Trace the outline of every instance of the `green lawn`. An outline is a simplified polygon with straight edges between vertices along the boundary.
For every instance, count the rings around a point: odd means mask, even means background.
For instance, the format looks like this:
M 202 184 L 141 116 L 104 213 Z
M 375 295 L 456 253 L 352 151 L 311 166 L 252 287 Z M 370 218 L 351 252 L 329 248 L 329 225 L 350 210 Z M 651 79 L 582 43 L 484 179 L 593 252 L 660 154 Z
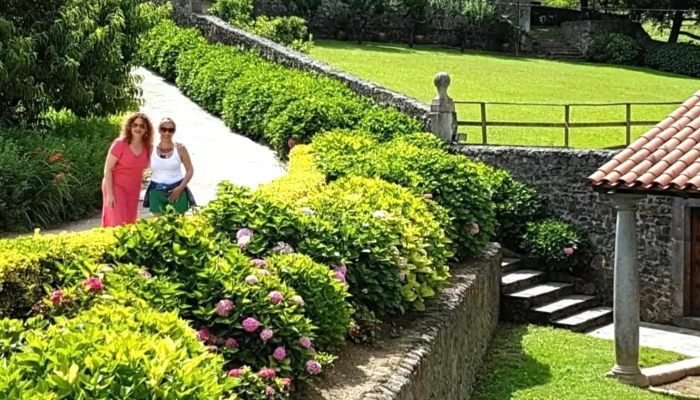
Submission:
M 677 398 L 654 393 L 622 384 L 605 376 L 614 363 L 614 346 L 613 342 L 563 330 L 530 326 L 501 325 L 492 341 L 479 375 L 473 400 L 668 400 Z M 654 349 L 641 348 L 641 360 L 642 368 L 680 360 L 685 357 L 677 354 Z
M 700 89 L 700 80 L 641 69 L 582 63 L 571 63 L 478 52 L 461 53 L 456 50 L 432 46 L 410 49 L 402 45 L 384 44 L 359 45 L 349 42 L 319 41 L 310 53 L 313 57 L 369 80 L 427 102 L 436 95 L 432 77 L 441 70 L 451 74 L 452 82 L 449 92 L 453 99 L 464 101 L 492 101 L 560 103 L 683 101 Z M 490 127 L 489 142 L 496 144 L 544 145 L 563 145 L 563 128 L 514 128 Z M 488 120 L 527 122 L 564 122 L 564 107 L 519 107 L 494 105 L 487 108 Z M 605 147 L 623 144 L 625 137 L 624 128 L 580 128 L 571 130 L 571 145 L 579 147 Z M 596 122 L 625 121 L 625 107 L 611 108 L 572 108 L 571 122 Z M 632 119 L 658 121 L 665 117 L 676 106 L 643 106 L 633 108 Z M 459 120 L 480 120 L 479 106 L 459 105 L 457 111 Z M 468 134 L 468 142 L 481 141 L 481 127 L 460 130 Z M 634 135 L 642 134 L 649 127 L 636 127 Z

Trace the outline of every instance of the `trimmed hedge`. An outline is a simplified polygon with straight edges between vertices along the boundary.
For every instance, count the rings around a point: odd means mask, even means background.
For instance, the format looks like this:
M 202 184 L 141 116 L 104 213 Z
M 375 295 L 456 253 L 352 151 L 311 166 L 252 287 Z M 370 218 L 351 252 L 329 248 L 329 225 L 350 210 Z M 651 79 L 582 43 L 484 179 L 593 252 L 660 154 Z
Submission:
M 287 174 L 267 184 L 259 186 L 256 191 L 264 195 L 273 196 L 278 200 L 287 203 L 293 203 L 305 198 L 321 189 L 326 184 L 326 179 L 324 174 L 318 170 L 316 163 L 316 157 L 311 146 L 305 145 L 300 145 L 293 148 L 290 153 L 290 160 Z
M 283 67 L 265 60 L 253 53 L 246 53 L 229 46 L 207 44 L 199 32 L 194 29 L 180 29 L 171 21 L 164 21 L 143 39 L 143 49 L 139 58 L 144 66 L 165 75 L 169 80 L 174 80 L 181 89 L 209 111 L 220 115 L 228 127 L 253 139 L 262 139 L 282 155 L 287 155 L 291 138 L 296 144 L 308 143 L 316 134 L 330 130 L 359 126 L 385 139 L 422 129 L 420 122 L 394 110 L 375 105 L 369 99 L 359 97 L 343 84 L 330 78 L 317 76 L 313 74 Z M 175 78 L 171 73 L 174 69 Z

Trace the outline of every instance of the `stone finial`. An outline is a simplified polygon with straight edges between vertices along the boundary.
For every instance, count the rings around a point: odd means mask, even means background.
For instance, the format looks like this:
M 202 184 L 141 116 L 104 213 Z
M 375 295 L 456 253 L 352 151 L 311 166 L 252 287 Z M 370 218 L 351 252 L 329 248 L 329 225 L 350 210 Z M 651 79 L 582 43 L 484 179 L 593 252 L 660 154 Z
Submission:
M 434 80 L 434 84 L 438 90 L 438 94 L 436 99 L 448 99 L 449 97 L 447 93 L 447 90 L 451 83 L 451 79 L 449 75 L 445 72 L 440 72 L 435 76 Z

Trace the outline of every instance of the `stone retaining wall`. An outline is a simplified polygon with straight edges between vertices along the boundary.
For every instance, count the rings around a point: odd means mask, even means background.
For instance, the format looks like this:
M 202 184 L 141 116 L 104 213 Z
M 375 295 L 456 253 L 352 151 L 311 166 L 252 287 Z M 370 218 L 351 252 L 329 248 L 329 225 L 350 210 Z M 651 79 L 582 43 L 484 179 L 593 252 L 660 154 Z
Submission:
M 216 42 L 239 47 L 244 49 L 257 51 L 266 59 L 289 67 L 330 77 L 342 82 L 359 95 L 369 97 L 379 104 L 393 107 L 424 122 L 429 131 L 429 123 L 430 107 L 416 99 L 387 89 L 378 84 L 366 81 L 358 77 L 316 60 L 302 53 L 293 50 L 269 40 L 236 28 L 216 17 L 208 15 L 195 14 L 190 11 L 189 0 L 173 0 L 174 17 L 178 25 L 185 27 L 197 27 L 210 42 Z M 158 1 L 164 4 L 164 0 Z
M 500 284 L 502 253 L 499 245 L 492 243 L 481 259 L 473 261 L 464 266 L 452 270 L 452 279 L 440 298 L 428 306 L 427 312 L 419 314 L 402 336 L 407 340 L 403 345 L 408 350 L 401 357 L 403 361 L 382 378 L 385 382 L 363 395 L 362 400 L 417 400 L 470 399 L 476 375 L 499 319 Z
M 547 201 L 547 209 L 555 216 L 582 227 L 588 234 L 594 247 L 591 263 L 591 277 L 606 302 L 612 303 L 613 287 L 614 248 L 616 215 L 612 200 L 607 196 L 595 192 L 584 184 L 584 180 L 617 153 L 610 151 L 537 148 L 470 146 L 455 146 L 456 151 L 478 161 L 507 170 L 519 181 L 533 186 Z M 672 229 L 676 224 L 673 214 L 680 200 L 666 197 L 653 196 L 640 202 L 637 223 L 639 246 L 638 250 L 641 278 L 641 316 L 645 322 L 669 323 L 684 312 L 678 296 L 682 291 L 682 278 L 678 276 L 676 254 Z
M 606 19 L 604 20 L 586 20 L 565 22 L 561 25 L 563 34 L 567 41 L 576 47 L 580 51 L 585 54 L 590 46 L 594 37 L 601 34 L 617 33 L 632 37 L 642 46 L 647 46 L 652 40 L 641 25 L 626 19 Z

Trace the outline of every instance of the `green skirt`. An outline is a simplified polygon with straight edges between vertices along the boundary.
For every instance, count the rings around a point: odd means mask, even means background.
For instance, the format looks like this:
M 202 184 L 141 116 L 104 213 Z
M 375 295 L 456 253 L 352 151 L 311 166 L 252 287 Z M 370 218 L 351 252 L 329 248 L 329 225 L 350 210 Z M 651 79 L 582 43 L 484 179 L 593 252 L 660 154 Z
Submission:
M 168 200 L 170 193 L 164 191 L 150 190 L 149 193 L 149 208 L 152 213 L 162 214 L 166 211 L 166 207 L 170 205 L 179 213 L 184 214 L 189 210 L 190 206 L 186 191 L 183 191 L 180 195 L 177 200 L 173 201 Z

